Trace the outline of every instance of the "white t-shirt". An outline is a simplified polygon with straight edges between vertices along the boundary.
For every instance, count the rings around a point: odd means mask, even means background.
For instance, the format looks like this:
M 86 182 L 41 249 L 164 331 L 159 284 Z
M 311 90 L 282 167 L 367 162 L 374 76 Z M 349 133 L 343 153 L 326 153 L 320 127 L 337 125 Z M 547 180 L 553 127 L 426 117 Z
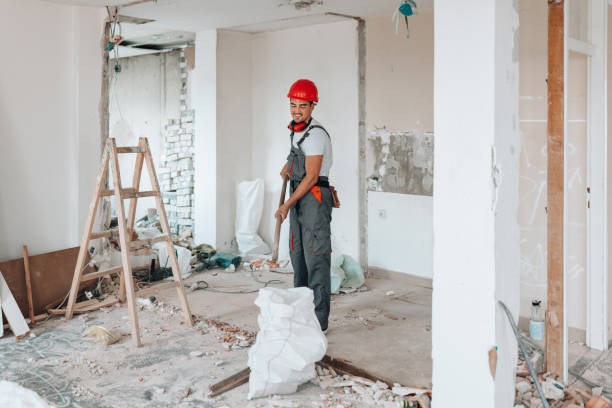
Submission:
M 323 157 L 319 176 L 329 177 L 330 170 L 333 163 L 333 159 L 332 146 L 330 138 L 325 131 L 319 128 L 310 129 L 309 135 L 302 143 L 300 147 L 302 151 L 306 156 L 323 155 Z M 294 147 L 298 147 L 297 144 L 304 135 L 305 131 L 301 132 L 295 132 L 293 139 L 293 143 Z M 309 127 L 315 125 L 322 126 L 319 122 L 313 118 Z

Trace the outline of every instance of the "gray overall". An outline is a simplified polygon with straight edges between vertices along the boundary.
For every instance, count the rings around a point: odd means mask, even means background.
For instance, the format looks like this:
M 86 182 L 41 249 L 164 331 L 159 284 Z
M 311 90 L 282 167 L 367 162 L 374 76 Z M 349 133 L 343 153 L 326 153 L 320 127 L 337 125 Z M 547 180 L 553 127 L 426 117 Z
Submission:
M 319 177 L 317 184 L 290 209 L 290 240 L 289 245 L 291 262 L 294 270 L 294 287 L 310 287 L 314 293 L 315 312 L 323 331 L 328 328 L 328 318 L 330 310 L 330 292 L 331 234 L 330 227 L 332 208 L 332 198 L 327 177 Z M 306 157 L 300 147 L 302 143 L 309 135 L 310 130 L 314 128 L 320 128 L 327 133 L 321 126 L 315 125 L 307 128 L 303 136 L 297 143 L 297 149 L 293 144 L 294 132 L 291 133 L 291 150 L 287 159 L 290 176 L 290 187 L 291 195 L 296 190 L 300 182 L 306 176 L 305 163 Z

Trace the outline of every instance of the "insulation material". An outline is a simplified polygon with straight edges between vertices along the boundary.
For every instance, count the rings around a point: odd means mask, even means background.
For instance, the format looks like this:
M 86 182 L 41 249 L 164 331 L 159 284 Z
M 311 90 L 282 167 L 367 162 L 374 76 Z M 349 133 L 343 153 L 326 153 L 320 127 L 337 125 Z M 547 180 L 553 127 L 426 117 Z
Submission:
M 262 240 L 258 234 L 258 230 L 263 210 L 264 200 L 264 183 L 263 179 L 257 179 L 253 181 L 244 181 L 237 184 L 236 191 L 237 202 L 236 205 L 236 240 L 241 254 L 270 254 L 270 249 L 266 243 Z
M 16 383 L 8 381 L 0 381 L 0 407 L 25 408 L 53 408 L 35 392 L 23 387 Z
M 385 128 L 370 130 L 369 141 L 369 150 L 375 165 L 372 172 L 368 179 L 368 190 L 417 195 L 432 196 L 433 192 L 433 133 L 419 130 L 400 132 L 391 132 Z

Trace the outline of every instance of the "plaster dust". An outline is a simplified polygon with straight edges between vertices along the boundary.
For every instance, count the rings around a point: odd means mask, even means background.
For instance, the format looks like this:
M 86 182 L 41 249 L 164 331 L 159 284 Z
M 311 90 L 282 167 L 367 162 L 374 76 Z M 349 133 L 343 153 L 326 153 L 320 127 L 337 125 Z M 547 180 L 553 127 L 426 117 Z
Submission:
M 12 381 L 33 390 L 56 407 L 293 407 L 394 407 L 397 402 L 383 401 L 375 403 L 359 393 L 365 391 L 359 387 L 331 388 L 324 389 L 314 382 L 301 386 L 296 394 L 246 401 L 248 385 L 243 385 L 215 399 L 207 399 L 208 386 L 230 376 L 246 367 L 248 346 L 252 343 L 257 326 L 258 308 L 252 303 L 257 294 L 233 295 L 198 290 L 186 292 L 191 309 L 198 318 L 194 329 L 182 324 L 176 294 L 172 289 L 157 293 L 157 306 L 144 299 L 138 302 L 139 318 L 143 347 L 134 349 L 131 342 L 127 308 L 116 306 L 76 317 L 68 321 L 58 317 L 36 325 L 33 331 L 36 335 L 16 343 L 10 336 L 0 339 L 0 379 Z M 331 356 L 349 359 L 352 364 L 410 387 L 427 389 L 431 381 L 431 310 L 431 281 L 378 270 L 366 281 L 367 291 L 332 297 L 328 352 Z M 257 290 L 261 285 L 253 280 L 248 271 L 241 267 L 235 273 L 226 273 L 219 269 L 194 274 L 186 282 L 186 286 L 204 279 L 211 287 L 222 290 Z M 96 325 L 117 331 L 123 336 L 117 343 L 104 348 L 81 335 L 85 328 Z M 285 283 L 274 287 L 289 287 L 293 276 L 257 271 L 257 278 L 261 280 L 280 279 Z M 392 288 L 394 295 L 385 295 Z

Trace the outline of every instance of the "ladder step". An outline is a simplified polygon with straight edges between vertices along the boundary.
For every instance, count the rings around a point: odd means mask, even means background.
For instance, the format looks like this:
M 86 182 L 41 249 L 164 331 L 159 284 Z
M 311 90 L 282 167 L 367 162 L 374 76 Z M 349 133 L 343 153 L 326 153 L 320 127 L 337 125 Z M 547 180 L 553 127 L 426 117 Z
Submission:
M 109 229 L 111 230 L 107 230 L 94 233 L 91 234 L 90 239 L 91 240 L 102 238 L 110 238 L 113 236 L 118 236 L 120 230 L 116 229 Z
M 133 191 L 128 191 L 122 190 L 121 197 L 123 199 L 137 198 L 150 197 L 159 197 L 160 193 L 157 191 L 141 191 L 137 192 Z
M 120 267 L 110 268 L 112 269 L 103 270 L 82 275 L 80 281 L 80 282 L 84 282 L 96 279 L 109 274 L 117 273 L 122 271 L 122 266 L 118 266 Z
M 156 284 L 147 288 L 141 289 L 137 291 L 134 293 L 136 297 L 145 297 L 162 290 L 173 288 L 176 288 L 180 287 L 178 283 L 179 282 L 174 281 L 166 283 Z
M 131 241 L 130 244 L 130 248 L 133 250 L 131 251 L 136 250 L 145 246 L 150 246 L 156 243 L 161 242 L 167 241 L 171 238 L 170 237 L 169 235 L 162 235 L 151 239 L 139 240 Z
M 114 189 L 112 190 L 105 190 L 101 191 L 100 196 L 111 196 L 115 195 L 115 191 Z M 121 192 L 122 195 L 126 193 L 131 193 L 135 192 L 135 189 L 133 188 L 124 188 L 126 189 L 122 189 Z
M 144 153 L 146 150 L 144 148 L 138 147 L 117 147 L 117 153 Z

